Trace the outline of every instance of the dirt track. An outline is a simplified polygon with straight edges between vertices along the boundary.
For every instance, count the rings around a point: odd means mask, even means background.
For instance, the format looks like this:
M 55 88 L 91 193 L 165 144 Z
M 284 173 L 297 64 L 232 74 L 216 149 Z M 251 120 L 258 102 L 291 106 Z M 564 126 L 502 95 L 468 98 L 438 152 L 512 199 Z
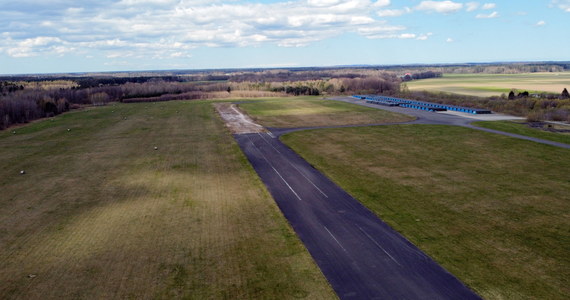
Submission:
M 261 125 L 257 124 L 248 116 L 239 110 L 235 104 L 225 103 L 216 103 L 215 106 L 217 111 L 225 122 L 227 127 L 231 130 L 232 133 L 237 134 L 254 133 L 267 132 Z

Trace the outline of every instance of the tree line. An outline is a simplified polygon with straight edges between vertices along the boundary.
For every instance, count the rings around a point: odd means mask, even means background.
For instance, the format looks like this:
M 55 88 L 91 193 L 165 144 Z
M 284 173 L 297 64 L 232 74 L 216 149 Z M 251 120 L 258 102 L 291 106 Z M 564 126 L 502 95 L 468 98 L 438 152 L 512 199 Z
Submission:
M 253 97 L 319 95 L 379 94 L 411 97 L 415 99 L 485 108 L 517 115 L 533 115 L 537 118 L 563 120 L 568 114 L 568 106 L 564 99 L 529 99 L 523 95 L 516 95 L 510 100 L 506 97 L 481 98 L 456 95 L 410 92 L 401 83 L 407 79 L 421 79 L 441 76 L 442 72 L 495 72 L 558 71 L 570 69 L 570 63 L 552 63 L 548 64 L 495 64 L 440 66 L 400 66 L 384 68 L 376 67 L 360 67 L 226 70 L 159 72 L 76 75 L 60 75 L 8 76 L 0 77 L 0 130 L 18 123 L 25 123 L 38 118 L 54 116 L 69 110 L 86 105 L 105 105 L 109 102 L 138 102 L 239 97 Z M 409 72 L 409 78 L 404 75 Z
M 29 122 L 37 118 L 51 117 L 84 105 L 105 105 L 110 102 L 139 102 L 223 98 L 236 97 L 257 97 L 342 94 L 347 93 L 394 93 L 398 91 L 400 79 L 394 74 L 368 70 L 337 70 L 315 71 L 264 71 L 258 73 L 240 72 L 230 75 L 211 74 L 173 75 L 159 77 L 147 76 L 133 76 L 124 78 L 104 77 L 82 77 L 78 78 L 58 77 L 51 80 L 44 78 L 29 78 L 31 81 L 24 81 L 25 77 L 15 78 L 19 81 L 2 81 L 0 97 L 0 130 L 15 124 Z M 209 81 L 196 80 L 197 76 L 217 80 Z
M 478 97 L 440 92 L 412 91 L 407 90 L 403 84 L 399 97 L 424 101 L 476 108 L 483 108 L 498 112 L 517 116 L 526 117 L 529 122 L 542 121 L 553 121 L 570 122 L 570 96 L 565 88 L 560 95 L 550 95 L 544 98 L 536 97 L 531 97 L 528 92 L 522 92 L 513 97 L 498 96 L 488 97 Z

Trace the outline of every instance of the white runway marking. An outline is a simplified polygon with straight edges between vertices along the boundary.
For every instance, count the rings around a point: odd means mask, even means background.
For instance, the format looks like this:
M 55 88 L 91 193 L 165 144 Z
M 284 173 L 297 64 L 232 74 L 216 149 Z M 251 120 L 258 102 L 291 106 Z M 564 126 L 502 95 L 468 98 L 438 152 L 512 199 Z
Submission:
M 248 137 L 253 147 L 260 153 L 263 158 L 276 173 L 287 186 L 289 188 L 299 201 L 303 201 L 302 200 L 298 194 L 295 191 L 288 183 L 283 177 L 274 167 L 265 156 L 257 147 L 249 137 Z
M 328 195 L 325 193 L 314 183 L 300 170 L 288 160 L 286 159 L 288 163 L 300 173 L 306 180 L 318 190 L 321 194 L 327 198 L 328 198 Z M 259 133 L 258 133 L 264 141 L 268 144 L 278 153 L 284 158 L 285 158 L 280 151 L 276 148 L 270 143 Z
M 323 226 L 325 229 L 331 236 L 342 249 L 347 253 L 348 253 L 348 252 L 336 238 L 329 230 L 326 226 Z
M 387 252 L 382 246 L 367 233 L 359 226 L 358 225 L 359 230 L 365 234 L 374 244 L 378 247 L 387 255 L 396 263 L 401 266 L 398 261 Z
M 272 168 L 278 175 L 288 187 L 294 194 L 298 199 L 298 200 L 302 201 L 302 200 L 299 196 L 294 190 L 288 183 L 281 175 L 273 166 L 271 166 Z

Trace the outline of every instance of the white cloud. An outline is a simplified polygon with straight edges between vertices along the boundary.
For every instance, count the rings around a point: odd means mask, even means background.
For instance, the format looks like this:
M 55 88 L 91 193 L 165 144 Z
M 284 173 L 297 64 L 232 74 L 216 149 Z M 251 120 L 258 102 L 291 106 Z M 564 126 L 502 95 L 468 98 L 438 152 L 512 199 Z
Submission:
M 478 14 L 476 17 L 476 18 L 481 19 L 490 19 L 499 17 L 499 13 L 495 11 L 489 14 Z
M 431 12 L 435 12 L 447 14 L 451 13 L 455 13 L 463 8 L 463 4 L 451 1 L 422 1 L 415 9 L 420 10 Z
M 399 38 L 402 39 L 412 39 L 416 38 L 416 34 L 410 33 L 403 33 L 399 35 Z
M 488 10 L 493 9 L 497 6 L 496 5 L 495 3 L 485 3 L 482 7 L 483 10 Z
M 372 5 L 375 7 L 385 7 L 390 5 L 391 3 L 391 1 L 389 0 L 378 0 Z
M 480 5 L 478 2 L 470 2 L 466 3 L 466 8 L 467 6 L 466 10 L 469 12 L 473 11 L 478 9 Z
M 410 33 L 404 33 L 400 34 L 380 34 L 367 37 L 370 39 L 412 39 L 416 38 L 416 34 Z
M 552 0 L 551 3 L 551 5 L 553 5 L 565 11 L 566 12 L 570 12 L 570 0 Z
M 426 40 L 431 36 L 434 34 L 430 32 L 431 33 L 423 34 L 420 35 L 415 39 L 420 40 Z
M 270 44 L 285 47 L 302 47 L 311 43 L 347 33 L 355 33 L 368 38 L 411 38 L 424 39 L 424 35 L 413 33 L 403 33 L 407 27 L 377 19 L 383 13 L 377 9 L 390 5 L 390 0 L 296 0 L 272 3 L 254 3 L 238 1 L 225 2 L 218 0 L 85 0 L 81 1 L 65 0 L 44 1 L 40 3 L 34 0 L 20 0 L 19 5 L 3 6 L 0 16 L 19 15 L 11 24 L 19 21 L 20 26 L 13 30 L 9 38 L 0 38 L 0 51 L 14 57 L 24 57 L 40 55 L 62 55 L 72 52 L 83 56 L 96 54 L 102 57 L 117 59 L 126 57 L 135 58 L 176 58 L 189 57 L 194 49 L 201 47 L 243 47 Z M 386 12 L 385 16 L 412 12 L 411 7 Z
M 402 9 L 391 9 L 381 10 L 377 12 L 377 15 L 381 17 L 397 17 L 411 12 L 412 10 L 411 8 L 407 7 L 406 7 Z
M 125 5 L 129 6 L 130 5 L 143 5 L 147 4 L 162 5 L 174 4 L 178 2 L 177 0 L 122 0 L 118 3 L 121 5 Z
M 447 43 L 451 43 L 454 42 L 454 39 L 450 38 L 447 38 L 446 41 Z
M 536 26 L 542 26 L 546 25 L 546 22 L 543 20 L 539 21 L 536 23 Z
M 378 39 L 395 38 L 399 38 L 403 34 L 397 33 L 406 29 L 407 28 L 403 26 L 381 25 L 380 26 L 361 28 L 359 28 L 357 32 L 361 35 L 366 37 L 370 39 Z
M 339 0 L 308 0 L 307 3 L 311 6 L 322 7 L 326 7 L 340 4 L 343 1 Z
M 59 55 L 75 50 L 71 47 L 68 47 L 65 42 L 60 39 L 56 37 L 40 36 L 41 37 L 29 38 L 25 39 L 17 42 L 10 39 L 13 43 L 6 48 L 6 52 L 9 56 L 18 58 L 21 57 L 29 57 L 36 56 L 40 53 L 47 53 Z

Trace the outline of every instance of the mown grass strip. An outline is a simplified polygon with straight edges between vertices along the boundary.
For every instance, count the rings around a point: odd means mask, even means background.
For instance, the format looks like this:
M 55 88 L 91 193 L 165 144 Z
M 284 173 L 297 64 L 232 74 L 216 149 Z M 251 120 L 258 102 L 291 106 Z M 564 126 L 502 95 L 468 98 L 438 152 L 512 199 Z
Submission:
M 267 299 L 300 298 L 325 299 L 335 298 L 334 293 L 282 215 L 209 102 L 184 102 L 180 101 L 110 106 L 70 113 L 16 129 L 16 134 L 5 130 L 0 135 L 0 299 L 59 299 L 63 298 L 138 299 Z
M 271 100 L 243 103 L 238 106 L 244 110 L 257 122 L 267 127 L 293 128 L 298 127 L 325 126 L 366 124 L 403 122 L 413 120 L 413 117 L 382 110 L 375 109 L 337 101 L 329 100 L 323 100 L 317 97 L 290 97 L 288 98 L 279 98 Z

